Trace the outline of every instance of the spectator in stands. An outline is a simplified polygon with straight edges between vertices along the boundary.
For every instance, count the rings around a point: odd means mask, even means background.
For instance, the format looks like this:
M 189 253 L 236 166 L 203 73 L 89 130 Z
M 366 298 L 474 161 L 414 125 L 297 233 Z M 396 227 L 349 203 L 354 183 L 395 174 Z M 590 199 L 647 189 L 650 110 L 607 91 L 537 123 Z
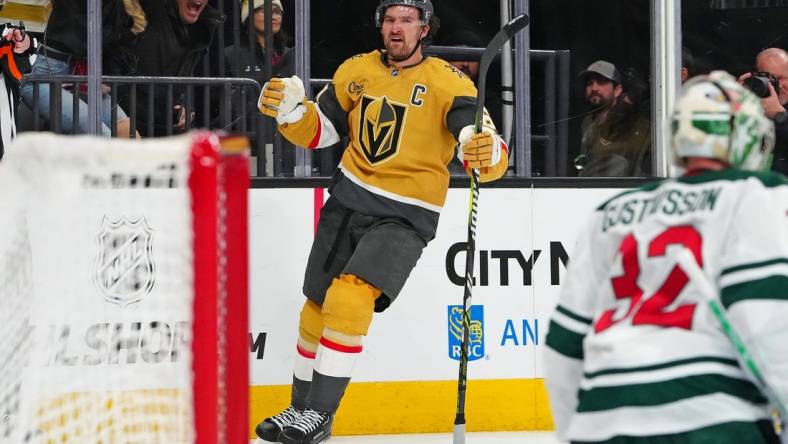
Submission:
M 254 0 L 252 4 L 253 11 L 251 15 L 253 20 L 249 23 L 250 7 L 248 0 L 244 0 L 241 6 L 241 38 L 239 44 L 228 46 L 225 50 L 225 61 L 227 77 L 250 78 L 262 84 L 270 80 L 266 75 L 266 69 L 269 59 L 269 54 L 266 50 L 265 25 L 265 0 Z M 272 16 L 271 16 L 273 43 L 273 50 L 271 54 L 271 77 L 289 77 L 295 74 L 294 59 L 292 49 L 288 47 L 289 37 L 282 27 L 282 21 L 284 12 L 281 0 L 271 0 Z M 263 119 L 256 106 L 257 98 L 255 94 L 247 94 L 246 107 L 246 121 L 249 127 L 254 127 L 256 120 Z M 282 150 L 284 175 L 292 175 L 296 152 L 292 149 Z M 270 143 L 277 135 L 274 125 L 269 125 L 265 140 Z M 233 100 L 234 107 L 240 105 L 240 90 L 235 90 Z M 249 33 L 251 33 L 253 47 L 249 48 L 250 38 Z M 232 115 L 244 114 L 240 111 Z M 261 136 L 259 131 L 255 136 Z
M 205 55 L 218 27 L 225 19 L 224 15 L 209 5 L 207 0 L 141 0 L 141 5 L 148 19 L 148 27 L 127 48 L 138 60 L 134 76 L 162 76 L 185 77 L 194 75 L 195 68 Z M 159 136 L 183 132 L 187 129 L 186 118 L 185 88 L 174 86 L 173 109 L 166 109 L 167 86 L 161 85 L 154 88 L 154 115 L 148 115 L 149 88 L 137 88 L 137 100 L 137 130 L 144 136 Z M 127 109 L 130 104 L 130 90 L 124 89 L 120 96 L 121 102 Z M 153 122 L 153 132 L 149 131 L 147 123 L 150 118 Z M 167 125 L 168 115 L 171 115 L 172 125 Z
M 579 74 L 585 86 L 585 97 L 589 104 L 594 107 L 592 113 L 584 118 L 582 125 L 581 153 L 575 161 L 580 176 L 644 176 L 650 171 L 650 159 L 651 135 L 650 122 L 638 112 L 640 95 L 626 92 L 623 85 L 624 77 L 612 63 L 599 59 Z
M 30 37 L 22 29 L 9 24 L 4 26 L 0 32 L 1 37 L 0 44 L 0 79 L 2 79 L 2 87 L 0 87 L 0 159 L 4 153 L 4 148 L 16 134 L 16 118 L 20 97 L 20 82 L 23 74 L 31 71 L 30 58 L 32 46 Z M 0 0 L 0 10 L 6 1 Z
M 779 48 L 769 48 L 760 52 L 756 58 L 756 71 L 769 73 L 771 77 L 777 81 L 779 86 L 779 93 L 770 82 L 768 86 L 770 95 L 761 98 L 762 105 L 767 116 L 774 121 L 776 142 L 773 154 L 772 170 L 788 175 L 788 113 L 785 112 L 788 105 L 788 52 Z M 739 77 L 739 82 L 743 83 L 753 73 L 746 73 Z
M 484 48 L 486 45 L 476 33 L 467 29 L 461 29 L 452 33 L 442 41 L 443 46 L 478 48 Z M 487 86 L 485 94 L 485 107 L 496 128 L 500 130 L 502 104 L 501 99 L 500 90 Z M 449 63 L 463 73 L 477 85 L 479 66 L 479 59 L 468 59 L 470 60 L 452 61 L 450 59 Z M 455 156 L 449 165 L 449 170 L 452 175 L 466 175 L 465 169 L 457 157 Z
M 696 70 L 694 57 L 690 49 L 686 47 L 682 47 L 682 66 L 680 72 L 681 83 L 683 84 L 685 82 L 690 78 L 697 74 Z
M 268 62 L 268 56 L 266 51 L 265 28 L 264 0 L 253 0 L 253 23 L 250 30 L 253 34 L 254 48 L 250 48 L 248 36 L 242 35 L 239 45 L 233 45 L 226 48 L 225 54 L 228 77 L 252 78 L 263 84 L 268 80 L 265 76 L 265 67 Z M 294 74 L 294 59 L 290 48 L 286 46 L 289 38 L 286 32 L 281 28 L 284 11 L 280 0 L 272 0 L 272 15 L 271 20 L 274 49 L 272 53 L 272 77 L 288 77 Z M 241 6 L 241 13 L 242 31 L 250 29 L 248 22 L 249 14 L 249 0 L 244 0 Z M 253 98 L 254 103 L 257 98 Z
M 462 29 L 453 32 L 443 40 L 443 45 L 448 46 L 459 47 L 484 48 L 486 45 L 482 39 L 473 31 L 466 29 Z M 488 75 L 488 86 L 485 93 L 485 106 L 497 128 L 501 129 L 501 111 L 502 103 L 500 91 L 495 88 L 489 88 L 490 77 Z M 467 76 L 477 85 L 478 80 L 479 60 L 476 59 L 460 61 L 449 61 L 449 63 L 461 71 Z
M 87 1 L 50 0 L 50 13 L 42 43 L 38 46 L 36 59 L 32 67 L 32 75 L 54 75 L 87 74 Z M 146 28 L 147 20 L 138 0 L 102 0 L 102 51 L 104 72 L 126 75 L 133 71 L 136 60 L 123 48 Z M 88 133 L 87 103 L 79 97 L 82 92 L 65 89 L 61 91 L 62 109 L 54 114 L 50 109 L 50 84 L 41 82 L 37 99 L 33 97 L 33 83 L 25 83 L 22 88 L 22 101 L 32 109 L 36 100 L 40 115 L 49 122 L 54 118 L 60 118 L 62 132 L 73 133 L 74 120 L 77 120 L 76 133 Z M 111 98 L 105 92 L 101 106 L 102 131 L 104 135 L 111 135 Z M 130 137 L 129 120 L 125 112 L 120 107 L 117 111 L 117 136 Z M 75 99 L 79 101 L 78 116 L 73 116 L 73 103 Z

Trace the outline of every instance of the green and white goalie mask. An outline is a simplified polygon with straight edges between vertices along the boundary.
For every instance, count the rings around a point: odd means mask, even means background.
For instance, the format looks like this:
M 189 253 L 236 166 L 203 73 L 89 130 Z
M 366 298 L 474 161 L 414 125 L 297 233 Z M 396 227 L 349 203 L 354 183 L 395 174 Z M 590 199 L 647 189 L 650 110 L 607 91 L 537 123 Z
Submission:
M 774 146 L 774 124 L 765 114 L 759 98 L 738 83 L 734 77 L 723 71 L 714 71 L 709 74 L 695 77 L 685 84 L 677 101 L 671 120 L 671 143 L 677 166 L 686 167 L 686 157 L 697 157 L 717 159 L 737 168 L 754 171 L 768 169 L 771 162 L 771 152 Z

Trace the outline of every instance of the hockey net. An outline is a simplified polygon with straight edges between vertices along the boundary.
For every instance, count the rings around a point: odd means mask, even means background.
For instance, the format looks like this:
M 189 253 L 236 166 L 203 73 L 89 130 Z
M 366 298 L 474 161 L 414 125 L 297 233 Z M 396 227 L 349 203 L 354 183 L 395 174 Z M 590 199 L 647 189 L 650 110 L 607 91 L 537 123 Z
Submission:
M 201 132 L 173 138 L 130 141 L 23 133 L 7 151 L 0 168 L 0 443 L 180 443 L 187 442 L 210 443 L 247 442 L 248 438 L 247 407 L 248 374 L 247 325 L 247 217 L 248 161 L 246 140 Z

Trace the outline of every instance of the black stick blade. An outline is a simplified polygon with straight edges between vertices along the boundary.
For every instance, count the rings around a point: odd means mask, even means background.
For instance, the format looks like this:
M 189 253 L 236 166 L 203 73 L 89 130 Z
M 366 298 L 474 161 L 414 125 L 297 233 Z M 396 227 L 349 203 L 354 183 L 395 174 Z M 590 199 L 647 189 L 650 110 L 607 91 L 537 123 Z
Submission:
M 476 132 L 481 131 L 481 122 L 485 95 L 486 81 L 486 74 L 491 63 L 500 50 L 502 46 L 518 32 L 530 23 L 530 19 L 528 15 L 524 13 L 513 18 L 500 29 L 486 47 L 481 57 L 478 72 L 478 93 L 476 113 Z

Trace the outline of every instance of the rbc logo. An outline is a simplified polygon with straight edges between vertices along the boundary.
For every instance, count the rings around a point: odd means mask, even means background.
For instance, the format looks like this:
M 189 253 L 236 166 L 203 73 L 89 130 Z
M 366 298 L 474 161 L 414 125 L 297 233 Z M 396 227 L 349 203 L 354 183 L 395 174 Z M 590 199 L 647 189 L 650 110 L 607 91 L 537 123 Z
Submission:
M 485 355 L 484 340 L 484 314 L 483 305 L 473 305 L 470 310 L 469 342 L 468 343 L 468 361 L 473 361 L 481 358 Z M 448 353 L 450 358 L 454 360 L 459 360 L 461 354 L 463 330 L 462 321 L 463 307 L 459 305 L 448 306 Z

